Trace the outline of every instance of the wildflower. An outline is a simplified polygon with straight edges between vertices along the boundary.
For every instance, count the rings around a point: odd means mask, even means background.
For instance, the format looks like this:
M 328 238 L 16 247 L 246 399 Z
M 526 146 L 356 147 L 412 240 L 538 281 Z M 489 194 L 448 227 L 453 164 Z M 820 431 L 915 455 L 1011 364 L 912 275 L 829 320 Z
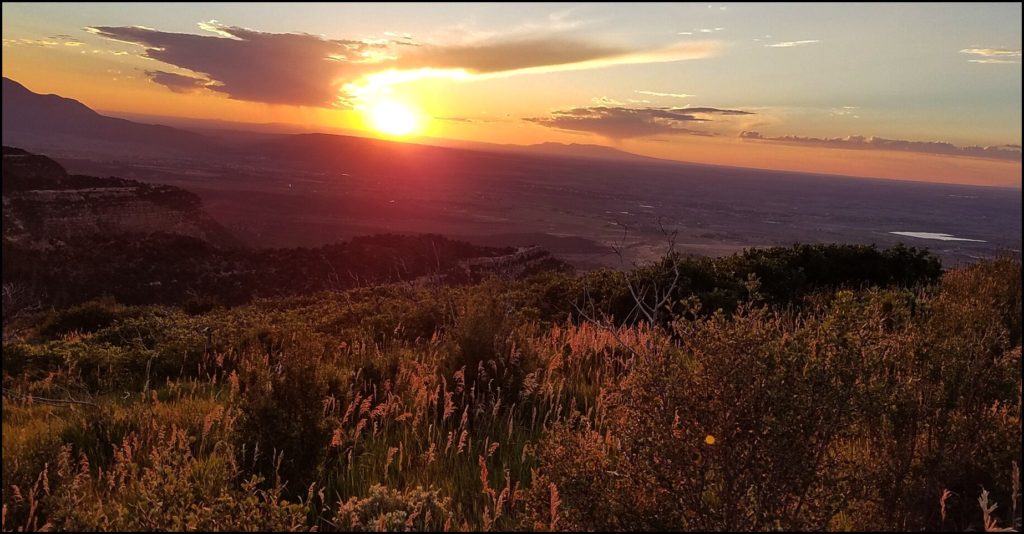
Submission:
M 716 441 L 716 440 L 714 436 L 710 434 L 709 434 L 705 437 L 704 442 L 708 445 L 714 445 Z

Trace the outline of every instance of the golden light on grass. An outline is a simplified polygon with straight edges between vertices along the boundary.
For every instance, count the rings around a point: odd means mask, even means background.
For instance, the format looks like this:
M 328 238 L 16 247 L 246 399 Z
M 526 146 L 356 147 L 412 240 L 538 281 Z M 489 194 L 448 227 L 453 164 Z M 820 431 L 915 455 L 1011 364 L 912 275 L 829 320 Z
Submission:
M 409 105 L 400 102 L 389 100 L 384 100 L 368 108 L 366 112 L 369 124 L 375 130 L 381 133 L 394 136 L 407 136 L 422 130 L 422 121 L 417 111 Z

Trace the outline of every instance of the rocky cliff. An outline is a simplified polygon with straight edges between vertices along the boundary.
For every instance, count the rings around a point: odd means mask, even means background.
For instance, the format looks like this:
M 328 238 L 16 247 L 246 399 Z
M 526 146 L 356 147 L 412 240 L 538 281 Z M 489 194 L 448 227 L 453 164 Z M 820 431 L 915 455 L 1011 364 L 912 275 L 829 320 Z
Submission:
M 46 247 L 87 237 L 102 235 L 167 233 L 195 237 L 219 246 L 234 246 L 238 242 L 202 209 L 200 200 L 196 195 L 173 186 L 147 184 L 131 180 L 70 175 L 55 161 L 20 149 L 4 147 L 2 183 L 3 195 L 3 235 L 5 244 L 27 247 Z

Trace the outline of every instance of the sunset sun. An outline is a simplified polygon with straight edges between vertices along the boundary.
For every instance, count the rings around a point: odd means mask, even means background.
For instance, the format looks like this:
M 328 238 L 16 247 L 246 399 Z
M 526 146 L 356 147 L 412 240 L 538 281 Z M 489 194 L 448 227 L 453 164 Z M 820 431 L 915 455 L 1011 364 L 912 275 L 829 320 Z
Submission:
M 405 136 L 417 132 L 421 127 L 421 121 L 416 110 L 405 104 L 392 101 L 385 101 L 376 104 L 368 109 L 367 113 L 370 124 L 374 130 L 385 134 L 397 136 Z

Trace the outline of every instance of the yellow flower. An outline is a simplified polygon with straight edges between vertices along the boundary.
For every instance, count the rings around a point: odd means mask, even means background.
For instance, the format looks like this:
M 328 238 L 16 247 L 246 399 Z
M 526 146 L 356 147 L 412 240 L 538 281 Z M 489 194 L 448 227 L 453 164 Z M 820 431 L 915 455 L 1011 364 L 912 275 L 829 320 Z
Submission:
M 704 442 L 708 445 L 714 445 L 716 440 L 714 436 L 710 434 L 708 434 L 705 438 Z

